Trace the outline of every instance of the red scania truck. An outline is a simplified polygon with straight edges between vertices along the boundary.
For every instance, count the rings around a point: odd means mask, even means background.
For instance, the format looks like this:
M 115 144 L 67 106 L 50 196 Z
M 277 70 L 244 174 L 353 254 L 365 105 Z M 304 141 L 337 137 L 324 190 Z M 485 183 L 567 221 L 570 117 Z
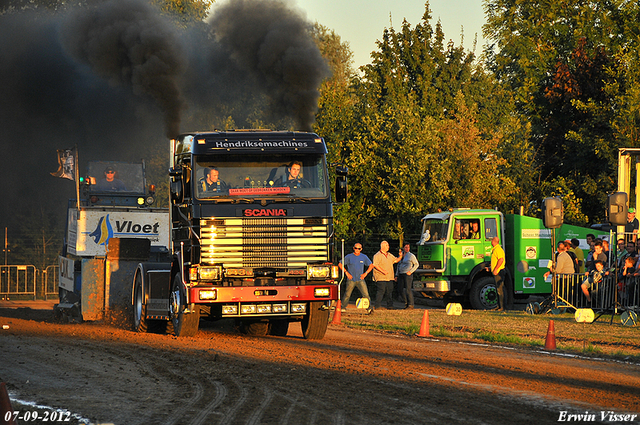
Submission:
M 326 332 L 331 302 L 338 297 L 338 273 L 333 261 L 334 239 L 331 186 L 326 159 L 327 151 L 324 140 L 314 133 L 253 130 L 186 133 L 170 141 L 170 262 L 140 262 L 133 277 L 132 298 L 134 328 L 138 331 L 171 331 L 177 336 L 191 336 L 197 332 L 201 318 L 218 319 L 235 318 L 241 331 L 255 335 L 287 335 L 290 322 L 300 321 L 305 339 L 321 339 Z M 337 165 L 335 176 L 335 200 L 343 203 L 347 193 L 347 169 Z

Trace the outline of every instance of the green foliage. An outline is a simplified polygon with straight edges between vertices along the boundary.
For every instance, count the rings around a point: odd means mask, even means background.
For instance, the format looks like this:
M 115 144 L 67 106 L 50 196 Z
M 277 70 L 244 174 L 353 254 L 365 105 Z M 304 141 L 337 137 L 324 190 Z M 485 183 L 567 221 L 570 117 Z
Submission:
M 454 207 L 492 207 L 506 204 L 517 189 L 512 177 L 517 173 L 507 173 L 508 164 L 500 156 L 501 146 L 516 139 L 507 137 L 519 131 L 509 118 L 512 103 L 509 96 L 475 60 L 475 55 L 452 43 L 445 44 L 442 29 L 439 22 L 434 29 L 430 23 L 430 13 L 428 3 L 422 21 L 413 28 L 404 20 L 401 30 L 387 29 L 378 43 L 378 50 L 372 53 L 373 62 L 361 68 L 363 75 L 352 77 L 350 73 L 338 72 L 339 76 L 349 75 L 351 83 L 347 85 L 348 78 L 336 78 L 323 86 L 316 130 L 328 140 L 331 160 L 345 163 L 350 169 L 350 197 L 346 204 L 336 209 L 336 228 L 338 235 L 351 239 L 371 234 L 398 239 L 419 233 L 419 217 L 427 212 Z M 333 48 L 335 56 L 340 49 Z M 341 61 L 327 61 L 335 64 Z
M 150 3 L 155 5 L 166 15 L 184 27 L 192 23 L 202 21 L 206 18 L 209 8 L 214 4 L 215 0 L 150 0 Z
M 581 210 L 582 201 L 578 198 L 570 187 L 565 178 L 561 177 L 557 177 L 552 180 L 543 182 L 540 188 L 541 197 L 552 197 L 556 196 L 562 198 L 564 213 L 564 222 L 568 224 L 583 226 L 589 225 L 587 216 Z
M 605 195 L 615 190 L 615 176 L 617 165 L 617 147 L 638 146 L 639 101 L 638 92 L 638 39 L 640 24 L 637 18 L 640 8 L 638 3 L 619 0 L 603 2 L 586 2 L 578 0 L 520 2 L 515 0 L 491 0 L 486 2 L 487 22 L 484 28 L 486 37 L 492 43 L 486 53 L 489 67 L 506 88 L 514 93 L 515 107 L 523 121 L 530 123 L 529 141 L 534 152 L 533 165 L 541 181 L 556 182 L 561 177 L 566 189 L 574 194 L 576 204 L 571 207 L 583 212 L 576 218 L 579 222 L 603 220 Z M 538 193 L 539 198 L 550 195 Z

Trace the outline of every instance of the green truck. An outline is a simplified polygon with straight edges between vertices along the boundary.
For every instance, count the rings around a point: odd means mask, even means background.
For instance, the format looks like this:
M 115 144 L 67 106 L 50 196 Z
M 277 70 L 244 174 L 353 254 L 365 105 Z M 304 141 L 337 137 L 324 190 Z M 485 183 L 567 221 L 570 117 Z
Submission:
M 510 309 L 515 298 L 526 298 L 532 295 L 547 295 L 552 293 L 551 276 L 545 279 L 544 274 L 548 271 L 554 251 L 552 234 L 554 230 L 556 241 L 577 238 L 580 242 L 580 248 L 587 254 L 589 247 L 586 241 L 587 234 L 593 234 L 597 237 L 609 239 L 609 232 L 563 224 L 558 230 L 545 228 L 541 219 L 522 215 L 504 214 L 496 210 L 482 209 L 454 209 L 450 211 L 429 214 L 424 217 L 421 239 L 418 243 L 417 257 L 420 265 L 414 276 L 413 289 L 428 298 L 444 298 L 445 302 L 461 301 L 475 309 L 489 310 L 497 307 L 497 295 L 493 275 L 485 270 L 490 262 L 492 237 L 498 236 L 505 251 L 507 272 L 505 286 L 506 305 Z

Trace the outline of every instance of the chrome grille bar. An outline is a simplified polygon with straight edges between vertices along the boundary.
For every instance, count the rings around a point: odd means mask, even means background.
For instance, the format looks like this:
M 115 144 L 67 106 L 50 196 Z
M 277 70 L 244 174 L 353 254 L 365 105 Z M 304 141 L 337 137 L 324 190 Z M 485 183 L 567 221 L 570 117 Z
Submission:
M 295 268 L 304 267 L 309 262 L 327 261 L 329 244 L 328 219 L 314 219 L 313 224 L 305 225 L 305 220 L 301 218 L 233 218 L 221 219 L 201 219 L 201 264 L 222 264 L 228 268 L 259 268 L 263 267 L 286 268 Z

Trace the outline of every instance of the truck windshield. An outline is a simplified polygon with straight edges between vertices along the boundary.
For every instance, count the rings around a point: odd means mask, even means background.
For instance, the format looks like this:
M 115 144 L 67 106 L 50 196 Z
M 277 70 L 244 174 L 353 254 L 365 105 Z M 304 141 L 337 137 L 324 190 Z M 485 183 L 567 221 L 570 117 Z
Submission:
M 96 193 L 103 192 L 113 192 L 136 193 L 140 194 L 145 192 L 144 183 L 144 172 L 142 163 L 126 163 L 110 161 L 92 161 L 88 163 L 88 177 L 90 181 L 89 190 Z
M 270 154 L 260 155 L 251 154 L 247 155 L 235 155 L 197 156 L 194 171 L 194 176 L 196 198 L 205 199 L 225 197 L 249 197 L 258 196 L 263 197 L 298 196 L 306 198 L 323 198 L 328 196 L 327 181 L 325 170 L 324 155 L 292 155 Z
M 420 243 L 441 241 L 446 239 L 448 228 L 448 219 L 426 219 L 423 223 L 422 235 Z

